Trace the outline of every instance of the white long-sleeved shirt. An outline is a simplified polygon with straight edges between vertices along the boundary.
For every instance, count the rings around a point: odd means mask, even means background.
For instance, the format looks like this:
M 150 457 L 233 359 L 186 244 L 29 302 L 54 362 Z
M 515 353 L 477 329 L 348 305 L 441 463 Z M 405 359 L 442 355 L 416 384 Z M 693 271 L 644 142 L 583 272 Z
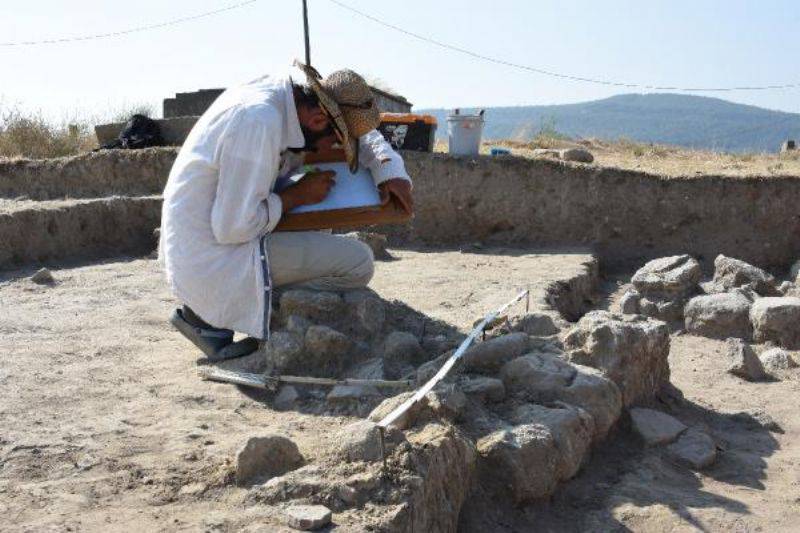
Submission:
M 263 238 L 276 228 L 282 213 L 281 198 L 272 191 L 277 178 L 293 171 L 303 161 L 286 149 L 303 147 L 305 143 L 297 115 L 290 77 L 263 77 L 248 84 L 225 91 L 198 121 L 187 138 L 172 168 L 164 191 L 160 253 L 173 294 L 213 326 L 235 330 L 259 338 L 268 338 L 271 295 L 269 263 Z M 376 130 L 359 139 L 360 164 L 371 171 L 376 185 L 393 178 L 409 179 L 402 159 Z

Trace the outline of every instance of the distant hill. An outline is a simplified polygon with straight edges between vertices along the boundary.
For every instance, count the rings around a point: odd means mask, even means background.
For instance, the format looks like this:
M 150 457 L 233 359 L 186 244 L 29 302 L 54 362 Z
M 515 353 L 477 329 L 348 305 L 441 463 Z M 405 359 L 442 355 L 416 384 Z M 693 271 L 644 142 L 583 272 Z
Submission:
M 800 114 L 776 111 L 729 102 L 722 99 L 680 94 L 625 94 L 586 103 L 542 106 L 486 107 L 484 139 L 531 139 L 542 129 L 553 129 L 570 137 L 594 137 L 608 139 L 628 138 L 632 140 L 732 152 L 763 151 L 773 152 L 778 150 L 782 142 L 788 138 L 800 139 Z M 439 123 L 437 134 L 438 138 L 447 138 L 446 117 L 450 110 L 428 109 L 413 112 L 431 114 L 437 117 Z M 475 109 L 462 108 L 462 114 Z

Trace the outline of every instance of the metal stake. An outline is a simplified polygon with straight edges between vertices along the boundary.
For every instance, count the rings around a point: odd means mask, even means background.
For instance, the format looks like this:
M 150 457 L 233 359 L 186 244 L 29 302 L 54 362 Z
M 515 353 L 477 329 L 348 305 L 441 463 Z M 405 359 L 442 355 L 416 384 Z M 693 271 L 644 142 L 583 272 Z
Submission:
M 382 457 L 383 469 L 384 475 L 387 471 L 387 460 L 385 448 L 385 428 L 381 426 L 378 426 L 379 432 L 381 453 Z
M 309 30 L 308 17 L 307 0 L 302 0 L 303 14 L 304 31 L 305 51 L 305 63 L 307 66 L 311 66 L 310 53 L 310 47 Z
M 525 309 L 527 314 L 529 313 L 530 305 L 530 285 L 528 285 L 526 292 L 526 305 Z

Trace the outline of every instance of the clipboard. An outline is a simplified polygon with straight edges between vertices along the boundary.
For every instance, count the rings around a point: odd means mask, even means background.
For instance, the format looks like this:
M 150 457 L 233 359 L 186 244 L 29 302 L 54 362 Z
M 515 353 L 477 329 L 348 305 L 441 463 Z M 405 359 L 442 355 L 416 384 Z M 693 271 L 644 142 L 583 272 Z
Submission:
M 337 171 L 336 182 L 329 195 L 322 203 L 299 207 L 283 215 L 275 230 L 280 231 L 300 231 L 330 229 L 353 229 L 372 225 L 399 224 L 407 223 L 412 217 L 392 202 L 386 206 L 380 205 L 380 197 L 369 170 L 360 167 L 355 175 L 349 172 L 342 149 L 322 153 L 314 153 L 306 155 L 305 164 L 317 164 L 321 170 L 331 169 Z M 291 185 L 291 181 L 298 179 L 300 175 L 289 178 L 289 183 L 283 182 L 282 187 Z

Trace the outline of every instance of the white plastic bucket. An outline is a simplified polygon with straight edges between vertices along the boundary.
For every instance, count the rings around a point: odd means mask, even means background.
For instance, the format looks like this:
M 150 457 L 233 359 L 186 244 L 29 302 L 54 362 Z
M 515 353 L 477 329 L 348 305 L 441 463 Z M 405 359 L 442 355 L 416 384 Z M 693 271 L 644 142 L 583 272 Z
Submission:
M 482 135 L 484 120 L 482 115 L 473 115 L 451 114 L 447 116 L 448 129 L 449 153 L 455 155 L 477 155 L 479 152 Z

